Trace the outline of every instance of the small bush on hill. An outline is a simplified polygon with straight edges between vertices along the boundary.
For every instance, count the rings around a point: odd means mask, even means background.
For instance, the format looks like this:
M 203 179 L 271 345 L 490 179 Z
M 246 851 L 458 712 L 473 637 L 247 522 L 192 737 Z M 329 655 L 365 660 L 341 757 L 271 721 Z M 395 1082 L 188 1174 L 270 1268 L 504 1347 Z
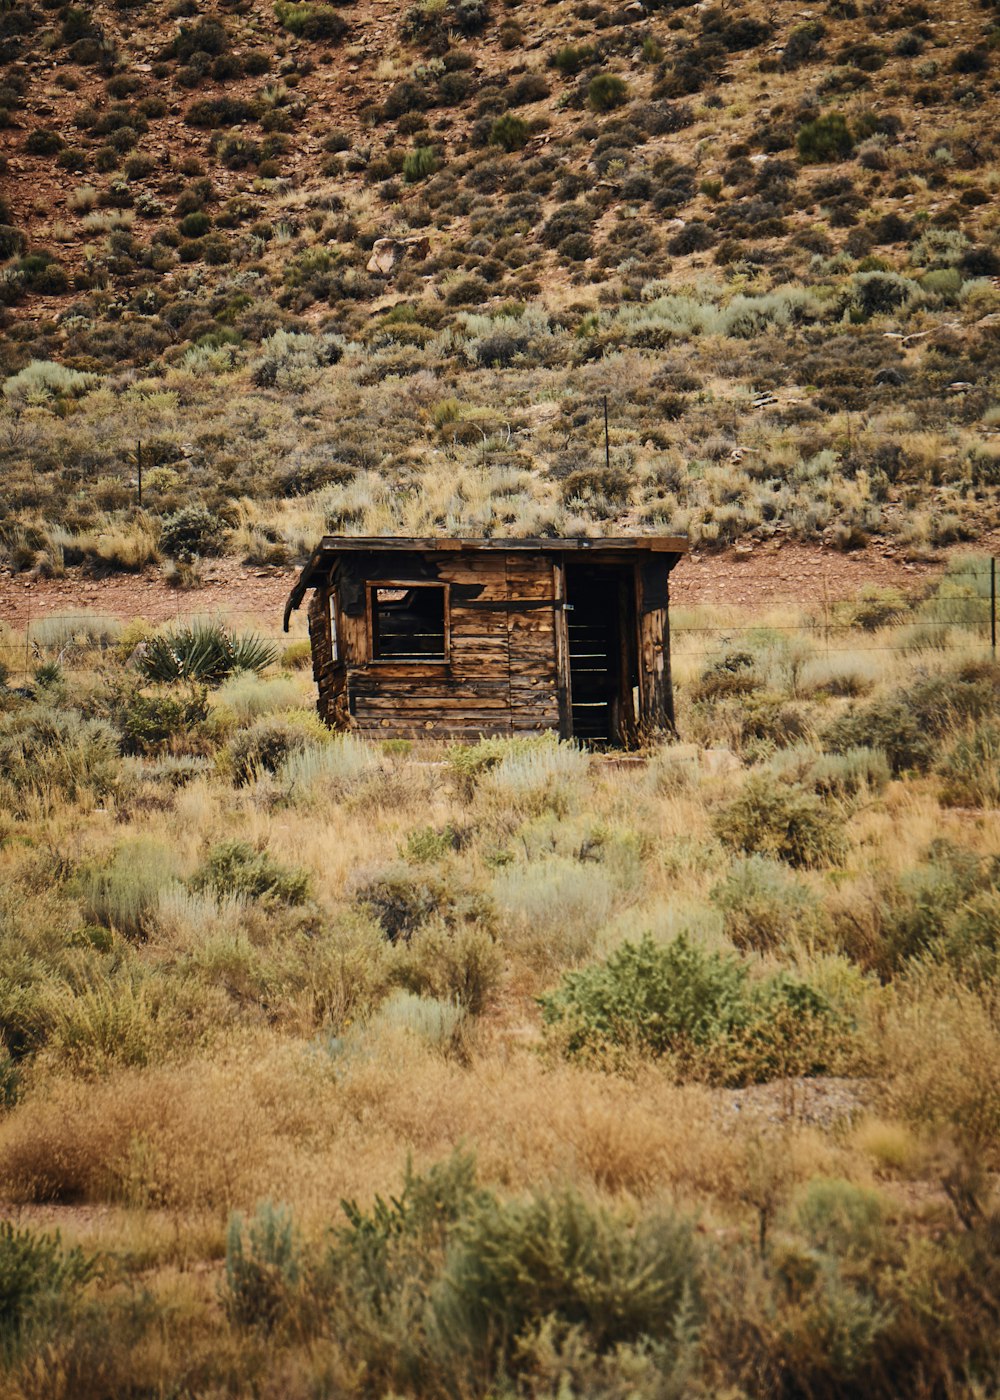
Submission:
M 606 112 L 624 105 L 628 98 L 628 85 L 623 79 L 611 74 L 600 74 L 590 81 L 587 92 L 588 102 L 594 112 Z
M 417 148 L 406 155 L 403 166 L 403 175 L 408 183 L 417 183 L 425 179 L 437 170 L 439 162 L 433 147 L 426 146 Z
M 221 553 L 224 526 L 217 516 L 202 506 L 187 506 L 177 511 L 163 520 L 160 533 L 161 548 L 166 555 L 181 562 L 189 562 L 198 557 Z
M 527 143 L 529 132 L 528 124 L 521 118 L 506 112 L 492 124 L 489 136 L 489 143 L 510 152 L 522 149 Z
M 800 159 L 806 164 L 815 164 L 839 161 L 850 155 L 854 147 L 854 139 L 846 120 L 840 113 L 830 113 L 805 124 L 796 135 L 796 145 Z
M 276 0 L 275 13 L 280 25 L 295 35 L 314 41 L 338 42 L 346 36 L 350 26 L 329 4 L 313 3 L 309 0 Z

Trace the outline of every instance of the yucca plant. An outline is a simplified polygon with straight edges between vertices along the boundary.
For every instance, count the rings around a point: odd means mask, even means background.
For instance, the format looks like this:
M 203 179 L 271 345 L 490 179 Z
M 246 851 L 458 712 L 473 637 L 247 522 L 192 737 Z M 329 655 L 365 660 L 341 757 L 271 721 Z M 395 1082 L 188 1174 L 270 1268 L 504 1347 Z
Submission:
M 151 638 L 146 643 L 137 663 L 141 672 L 148 680 L 163 682 L 190 680 L 211 684 L 219 684 L 236 671 L 260 672 L 277 659 L 277 648 L 269 641 L 252 632 L 232 637 L 221 624 L 203 623 Z

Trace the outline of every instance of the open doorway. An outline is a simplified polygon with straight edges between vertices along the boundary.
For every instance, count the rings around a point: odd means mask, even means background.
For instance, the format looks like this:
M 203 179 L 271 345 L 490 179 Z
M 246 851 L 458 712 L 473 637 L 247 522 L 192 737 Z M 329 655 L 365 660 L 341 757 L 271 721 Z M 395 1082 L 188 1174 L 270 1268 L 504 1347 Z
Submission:
M 566 564 L 567 627 L 573 736 L 581 742 L 593 746 L 631 747 L 637 739 L 634 688 L 638 683 L 635 589 L 634 574 L 632 567 L 575 562 Z

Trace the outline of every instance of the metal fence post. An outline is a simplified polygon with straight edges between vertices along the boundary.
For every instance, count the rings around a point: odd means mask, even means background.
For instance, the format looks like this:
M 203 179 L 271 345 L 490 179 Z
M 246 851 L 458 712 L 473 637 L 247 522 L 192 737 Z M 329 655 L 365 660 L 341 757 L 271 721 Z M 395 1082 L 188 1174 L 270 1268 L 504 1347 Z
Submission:
M 992 660 L 996 662 L 997 652 L 997 591 L 996 568 L 997 561 L 995 556 L 991 556 L 990 563 L 990 592 L 991 614 L 991 650 Z

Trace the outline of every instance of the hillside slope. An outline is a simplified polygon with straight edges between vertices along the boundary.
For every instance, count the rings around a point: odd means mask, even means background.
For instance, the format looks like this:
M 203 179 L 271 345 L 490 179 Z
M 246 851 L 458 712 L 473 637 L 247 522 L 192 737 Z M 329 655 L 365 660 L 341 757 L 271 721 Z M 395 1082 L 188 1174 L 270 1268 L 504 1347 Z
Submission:
M 683 528 L 705 546 L 786 535 L 852 549 L 885 535 L 909 558 L 979 535 L 997 520 L 1000 335 L 996 5 L 834 1 L 807 11 L 789 0 L 719 6 L 430 0 L 408 9 L 373 0 L 340 6 L 308 1 L 47 6 L 17 1 L 0 14 L 5 165 L 2 373 L 0 541 L 13 568 L 134 568 L 167 557 L 183 580 L 198 558 L 223 550 L 261 563 L 294 560 L 321 529 L 460 529 L 495 532 Z M 141 441 L 146 489 L 139 509 L 135 466 Z M 610 453 L 605 459 L 602 398 L 609 397 Z

